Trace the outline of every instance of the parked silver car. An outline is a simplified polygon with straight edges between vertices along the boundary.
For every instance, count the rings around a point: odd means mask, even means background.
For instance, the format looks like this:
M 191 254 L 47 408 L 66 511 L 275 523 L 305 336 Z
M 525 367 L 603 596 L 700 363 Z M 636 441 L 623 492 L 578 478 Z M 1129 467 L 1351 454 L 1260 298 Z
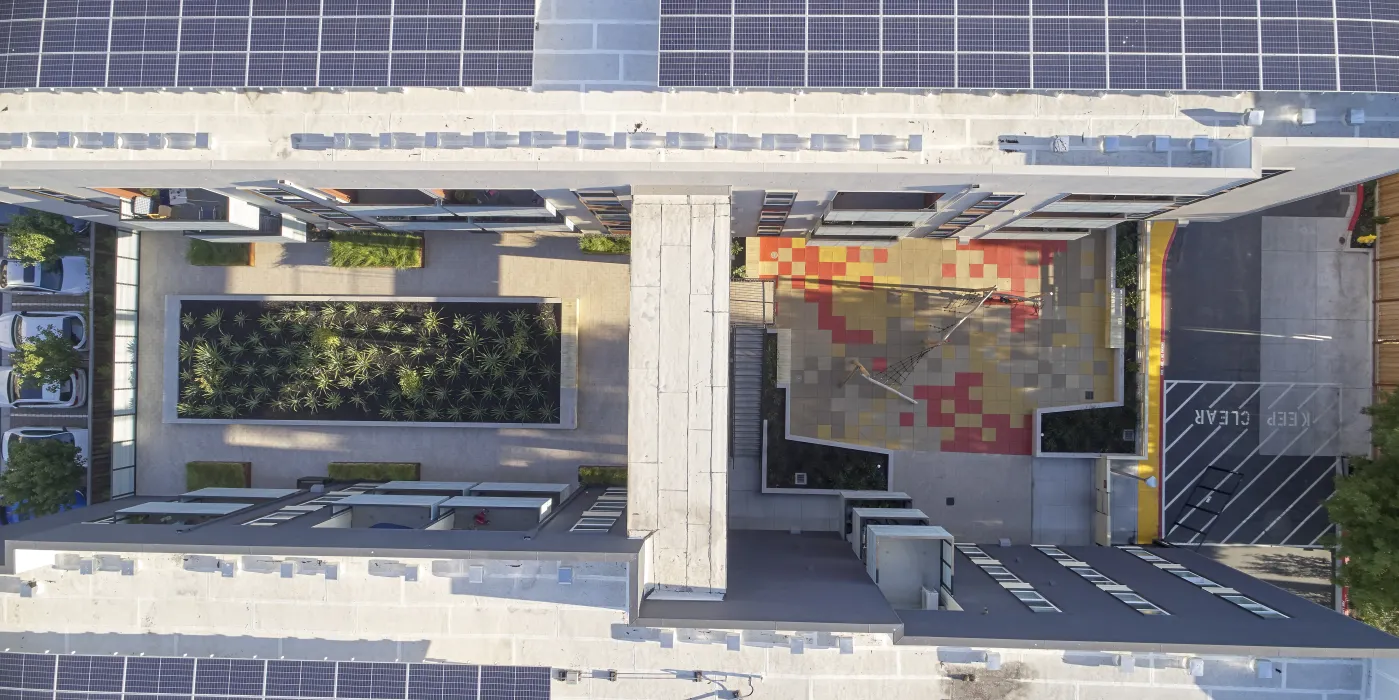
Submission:
M 4 259 L 0 269 L 0 291 L 23 293 L 62 294 L 77 294 L 86 293 L 90 287 L 87 258 L 83 256 L 65 256 L 39 265 L 29 264 L 16 260 Z
M 0 442 L 0 472 L 8 463 L 12 446 L 19 442 L 25 441 L 52 440 L 76 445 L 79 451 L 79 455 L 86 463 L 90 442 L 89 431 L 85 429 L 57 427 L 24 427 L 7 430 L 3 434 L 3 438 Z
M 52 329 L 71 341 L 75 349 L 85 349 L 87 339 L 85 322 L 82 314 L 78 312 L 25 311 L 0 313 L 0 349 L 12 351 L 25 340 L 36 336 L 45 329 Z
M 87 380 L 86 370 L 78 370 L 65 380 L 54 390 L 29 383 L 23 383 L 10 366 L 0 366 L 0 384 L 3 388 L 0 392 L 0 407 L 43 407 L 64 408 L 80 406 L 86 400 Z

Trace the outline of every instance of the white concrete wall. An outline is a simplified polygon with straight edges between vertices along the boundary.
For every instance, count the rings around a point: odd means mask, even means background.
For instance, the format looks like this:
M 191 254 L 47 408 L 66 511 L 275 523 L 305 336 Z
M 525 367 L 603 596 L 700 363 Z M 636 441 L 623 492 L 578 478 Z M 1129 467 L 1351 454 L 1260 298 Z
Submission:
M 1133 673 L 1122 673 L 1106 653 L 1000 649 L 1003 671 L 991 672 L 967 659 L 984 651 L 895 645 L 887 635 L 850 635 L 854 653 L 840 654 L 835 636 L 788 632 L 742 632 L 740 651 L 726 651 L 727 630 L 668 630 L 675 642 L 669 649 L 660 643 L 662 629 L 629 627 L 623 609 L 565 602 L 534 602 L 451 592 L 449 581 L 431 575 L 431 560 L 399 560 L 420 565 L 418 582 L 368 576 L 365 559 L 326 558 L 340 565 L 339 579 L 239 572 L 233 578 L 182 570 L 179 554 L 123 553 L 140 559 L 135 576 L 103 571 L 89 576 L 51 569 L 54 552 L 21 551 L 27 579 L 41 582 L 33 599 L 0 593 L 0 648 L 16 652 L 393 661 L 425 661 L 569 668 L 584 671 L 580 685 L 553 684 L 552 697 L 663 700 L 697 697 L 725 688 L 768 700 L 928 700 L 995 688 L 1029 700 L 1119 700 L 1127 696 L 1162 700 L 1390 700 L 1399 674 L 1393 662 L 1350 659 L 1276 659 L 1280 672 L 1268 679 L 1257 679 L 1248 658 L 1205 655 L 1204 676 L 1190 677 L 1181 656 L 1137 654 Z M 575 568 L 575 587 L 618 585 L 614 571 Z M 699 669 L 713 682 L 696 684 L 677 672 Z M 620 671 L 616 683 L 592 673 L 609 669 Z M 975 687 L 956 677 L 971 672 L 979 678 Z M 804 639 L 802 653 L 794 653 L 793 639 Z
M 1200 114 L 1231 115 L 1252 105 L 1251 98 L 1225 95 L 848 94 L 831 92 L 701 91 L 660 92 L 647 86 L 655 55 L 644 44 L 654 41 L 654 1 L 558 1 L 542 6 L 537 75 L 544 90 L 408 88 L 400 92 L 290 93 L 20 93 L 0 95 L 7 129 L 17 131 L 197 131 L 212 134 L 209 150 L 25 149 L 6 151 L 0 165 L 0 186 L 198 186 L 215 188 L 288 179 L 313 187 L 516 187 L 565 192 L 580 187 L 730 184 L 737 190 L 799 189 L 792 225 L 806 225 L 832 191 L 870 189 L 956 189 L 978 184 L 980 191 L 1024 194 L 1015 206 L 984 221 L 991 228 L 1063 193 L 1209 194 L 1255 177 L 1261 168 L 1297 168 L 1295 172 L 1201 203 L 1187 213 L 1200 219 L 1232 216 L 1389 172 L 1399 138 L 1362 138 L 1372 132 L 1390 135 L 1383 122 L 1353 131 L 1358 137 L 1276 137 L 1273 121 L 1256 131 L 1227 118 L 1205 119 Z M 292 134 L 445 131 L 651 132 L 770 134 L 920 135 L 924 148 L 913 153 L 575 148 L 300 150 L 291 147 Z M 1230 150 L 1232 167 L 1164 167 L 1160 154 L 1125 150 L 1117 154 L 1075 153 L 1057 160 L 1038 152 L 1005 152 L 997 147 L 1000 136 L 1048 137 L 1056 134 L 1191 137 L 1249 140 Z M 738 234 L 750 232 L 758 199 L 736 195 Z M 567 71 L 582 64 L 607 91 L 580 91 Z
M 632 300 L 629 336 L 628 528 L 631 535 L 651 537 L 651 597 L 694 596 L 722 597 L 727 584 L 728 371 L 729 334 L 728 303 L 729 198 L 727 194 L 653 194 L 637 191 L 633 199 Z
M 1319 138 L 1282 138 L 1258 137 L 1253 141 L 1262 168 L 1292 168 L 1292 172 L 1282 174 L 1180 209 L 1170 217 L 1213 221 L 1226 219 L 1373 179 L 1399 171 L 1399 139 Z

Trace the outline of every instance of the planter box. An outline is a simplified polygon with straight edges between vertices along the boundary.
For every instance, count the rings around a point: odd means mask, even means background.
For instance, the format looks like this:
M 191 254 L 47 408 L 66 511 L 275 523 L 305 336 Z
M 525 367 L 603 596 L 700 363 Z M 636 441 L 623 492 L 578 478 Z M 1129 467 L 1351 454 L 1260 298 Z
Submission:
M 366 425 L 412 427 L 521 427 L 569 430 L 577 426 L 578 301 L 539 297 L 447 298 L 409 297 L 223 295 L 166 297 L 163 420 L 169 423 L 300 425 Z M 432 332 L 422 330 L 431 314 L 438 316 Z
M 421 464 L 416 462 L 408 463 L 382 462 L 333 462 L 328 465 L 328 476 L 335 481 L 419 481 Z
M 193 491 L 209 487 L 240 488 L 250 487 L 252 483 L 251 462 L 223 462 L 195 461 L 186 464 L 186 491 Z

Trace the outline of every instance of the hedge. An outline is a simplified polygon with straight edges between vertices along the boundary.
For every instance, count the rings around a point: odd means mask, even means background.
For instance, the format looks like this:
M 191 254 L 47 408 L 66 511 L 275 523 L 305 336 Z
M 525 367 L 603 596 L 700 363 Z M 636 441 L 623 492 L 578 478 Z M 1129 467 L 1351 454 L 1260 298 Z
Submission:
M 245 243 L 211 242 L 199 239 L 189 239 L 186 255 L 187 261 L 193 266 L 251 266 L 253 262 L 252 243 Z
M 337 481 L 354 481 L 358 480 L 379 481 L 419 481 L 421 463 L 370 462 L 333 462 L 328 465 L 328 476 Z
M 578 470 L 578 479 L 581 486 L 616 486 L 625 487 L 627 483 L 627 467 L 613 466 L 580 466 Z
M 630 236 L 622 235 L 592 234 L 585 234 L 579 240 L 579 248 L 583 253 L 598 254 L 611 254 L 624 255 L 631 253 L 631 241 Z
M 251 483 L 251 462 L 231 462 L 193 461 L 186 464 L 186 490 L 193 491 L 208 487 L 243 488 L 249 487 Z

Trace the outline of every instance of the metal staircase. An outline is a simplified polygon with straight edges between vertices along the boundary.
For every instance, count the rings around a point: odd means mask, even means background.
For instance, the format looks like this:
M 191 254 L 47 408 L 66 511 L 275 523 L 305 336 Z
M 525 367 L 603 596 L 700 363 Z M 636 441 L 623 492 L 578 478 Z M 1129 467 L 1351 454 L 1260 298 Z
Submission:
M 731 344 L 731 449 L 733 457 L 761 457 L 762 443 L 762 398 L 764 341 L 772 318 L 771 283 L 753 280 L 734 280 L 730 287 Z

